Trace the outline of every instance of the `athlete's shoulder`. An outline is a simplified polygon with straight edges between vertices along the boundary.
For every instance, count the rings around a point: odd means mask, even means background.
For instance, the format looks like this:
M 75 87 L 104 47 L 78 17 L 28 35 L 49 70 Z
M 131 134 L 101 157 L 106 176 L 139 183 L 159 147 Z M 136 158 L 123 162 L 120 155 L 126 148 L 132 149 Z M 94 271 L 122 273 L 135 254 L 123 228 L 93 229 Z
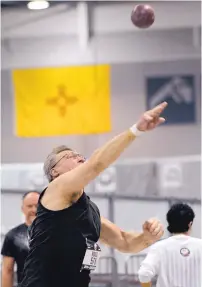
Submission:
M 22 230 L 25 230 L 25 224 L 23 223 L 24 224 L 20 224 L 12 228 L 7 232 L 6 236 L 10 238 L 14 237 L 14 235 L 15 237 L 17 233 L 22 233 Z
M 25 223 L 21 223 L 23 224 L 20 224 L 13 228 L 12 231 L 15 233 L 19 233 L 26 232 L 28 228 L 28 227 Z
M 202 246 L 202 239 L 201 238 L 191 237 L 188 239 L 192 242 Z
M 160 249 L 164 247 L 164 246 L 168 244 L 169 240 L 169 238 L 163 238 L 161 239 L 152 245 L 152 249 Z

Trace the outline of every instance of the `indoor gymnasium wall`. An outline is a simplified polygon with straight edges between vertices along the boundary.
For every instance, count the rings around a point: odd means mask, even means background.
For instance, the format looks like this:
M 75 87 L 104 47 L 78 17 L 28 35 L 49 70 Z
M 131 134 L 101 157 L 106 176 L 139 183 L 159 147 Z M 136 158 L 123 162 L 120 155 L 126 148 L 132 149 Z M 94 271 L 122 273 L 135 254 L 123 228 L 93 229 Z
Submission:
M 166 126 L 162 126 L 153 132 L 146 134 L 143 139 L 135 143 L 128 149 L 124 153 L 122 158 L 135 157 L 156 157 L 179 156 L 200 154 L 200 62 L 197 60 L 180 60 L 176 61 L 152 63 L 143 63 L 111 64 L 111 109 L 112 131 L 106 134 L 79 136 L 81 135 L 72 136 L 37 138 L 20 138 L 15 136 L 13 90 L 11 78 L 11 70 L 2 70 L 2 163 L 33 162 L 42 162 L 50 150 L 55 146 L 62 144 L 66 144 L 88 156 L 99 146 L 115 135 L 126 129 L 135 122 L 138 117 L 146 108 L 146 92 L 145 81 L 148 76 L 154 76 L 173 75 L 178 74 L 187 75 L 192 74 L 195 78 L 195 89 L 197 122 L 193 124 L 182 124 Z

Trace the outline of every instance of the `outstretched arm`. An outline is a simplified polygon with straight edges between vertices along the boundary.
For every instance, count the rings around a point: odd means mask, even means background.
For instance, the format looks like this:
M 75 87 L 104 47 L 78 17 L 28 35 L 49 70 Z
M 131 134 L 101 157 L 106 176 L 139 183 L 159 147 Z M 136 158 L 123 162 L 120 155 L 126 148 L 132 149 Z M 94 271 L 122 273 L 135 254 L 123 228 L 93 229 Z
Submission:
M 121 252 L 126 253 L 137 253 L 143 250 L 151 245 L 161 238 L 163 234 L 163 227 L 159 221 L 155 219 L 147 220 L 143 226 L 143 232 L 141 233 L 126 232 L 122 230 L 113 223 L 106 219 L 102 217 L 101 220 L 101 231 L 100 240 L 105 244 L 116 249 Z
M 123 151 L 133 142 L 136 137 L 137 131 L 146 131 L 154 129 L 157 126 L 165 121 L 165 119 L 160 117 L 167 105 L 167 103 L 165 102 L 152 109 L 144 113 L 133 127 L 129 129 L 117 136 L 107 143 L 102 147 L 95 151 L 88 161 L 68 172 L 63 174 L 50 183 L 48 189 L 53 189 L 54 191 L 57 187 L 57 191 L 61 194 L 68 200 L 71 195 L 76 192 L 80 191 L 94 179 L 111 164 L 116 161 Z

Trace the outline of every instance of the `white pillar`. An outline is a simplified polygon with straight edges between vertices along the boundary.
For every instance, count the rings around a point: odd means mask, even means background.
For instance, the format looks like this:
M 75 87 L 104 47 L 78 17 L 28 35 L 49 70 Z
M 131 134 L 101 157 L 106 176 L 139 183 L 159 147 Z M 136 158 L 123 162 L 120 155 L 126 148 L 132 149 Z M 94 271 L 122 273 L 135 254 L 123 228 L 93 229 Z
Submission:
M 77 14 L 78 32 L 78 39 L 81 50 L 85 50 L 87 48 L 90 36 L 89 21 L 89 11 L 87 2 L 78 2 L 77 7 Z

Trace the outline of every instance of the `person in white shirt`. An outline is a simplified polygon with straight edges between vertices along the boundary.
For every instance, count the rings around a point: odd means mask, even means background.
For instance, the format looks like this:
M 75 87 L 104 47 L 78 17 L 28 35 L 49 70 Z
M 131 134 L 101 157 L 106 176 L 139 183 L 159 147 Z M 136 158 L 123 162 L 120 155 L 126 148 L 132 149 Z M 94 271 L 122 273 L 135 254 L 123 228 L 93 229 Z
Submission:
M 152 287 L 152 280 L 157 276 L 157 283 L 156 287 L 202 287 L 201 273 L 202 251 L 202 239 L 196 238 L 190 236 L 192 226 L 195 215 L 193 210 L 188 204 L 178 203 L 173 205 L 167 214 L 168 230 L 171 233 L 171 237 L 162 240 L 154 244 L 150 249 L 145 259 L 144 259 L 138 272 L 138 276 L 142 287 Z

